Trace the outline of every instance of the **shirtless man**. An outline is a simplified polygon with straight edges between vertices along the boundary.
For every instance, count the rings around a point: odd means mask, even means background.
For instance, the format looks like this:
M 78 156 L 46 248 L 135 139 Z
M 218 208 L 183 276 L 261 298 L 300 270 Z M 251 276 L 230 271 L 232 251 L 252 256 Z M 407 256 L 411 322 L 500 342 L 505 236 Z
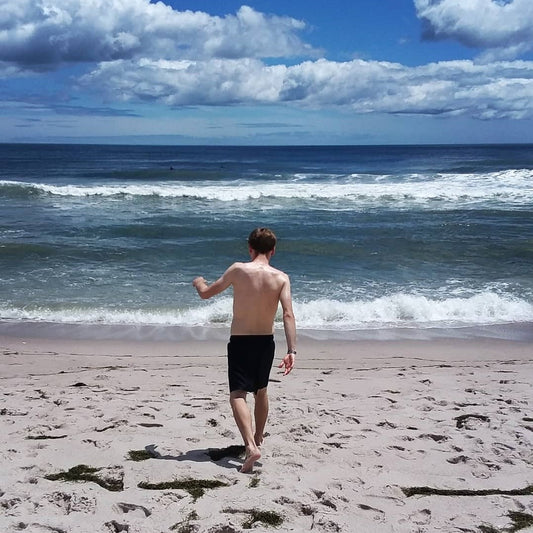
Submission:
M 230 393 L 230 402 L 235 420 L 244 441 L 246 452 L 245 461 L 240 471 L 244 473 L 251 472 L 255 463 L 261 456 L 260 447 L 262 443 L 269 407 L 267 391 L 268 379 L 274 356 L 274 319 L 280 302 L 282 307 L 284 328 L 287 345 L 287 353 L 280 363 L 278 368 L 284 368 L 284 375 L 289 374 L 293 368 L 296 354 L 296 326 L 293 312 L 289 277 L 285 273 L 270 266 L 269 262 L 275 252 L 276 238 L 273 232 L 266 228 L 258 228 L 251 233 L 248 239 L 251 262 L 237 262 L 231 265 L 217 281 L 209 285 L 203 277 L 194 278 L 193 285 L 202 299 L 207 299 L 218 294 L 232 285 L 233 291 L 233 316 L 230 341 L 228 345 L 228 370 Z M 252 417 L 246 402 L 247 392 L 253 392 L 255 396 L 254 416 L 255 424 L 255 434 L 252 425 Z

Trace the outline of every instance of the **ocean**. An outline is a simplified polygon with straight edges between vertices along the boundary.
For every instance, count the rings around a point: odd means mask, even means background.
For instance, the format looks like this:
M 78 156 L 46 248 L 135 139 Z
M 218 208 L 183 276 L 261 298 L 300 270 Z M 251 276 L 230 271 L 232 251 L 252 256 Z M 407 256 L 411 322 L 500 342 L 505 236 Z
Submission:
M 533 338 L 533 145 L 254 147 L 204 146 L 129 146 L 5 144 L 0 145 L 0 333 L 19 331 L 83 337 L 171 339 L 226 337 L 231 317 L 231 292 L 201 301 L 190 283 L 199 274 L 214 282 L 233 261 L 248 261 L 246 238 L 254 227 L 270 226 L 279 238 L 272 264 L 290 275 L 299 334 L 325 339 L 390 338 L 444 334 L 454 336 L 487 335 Z

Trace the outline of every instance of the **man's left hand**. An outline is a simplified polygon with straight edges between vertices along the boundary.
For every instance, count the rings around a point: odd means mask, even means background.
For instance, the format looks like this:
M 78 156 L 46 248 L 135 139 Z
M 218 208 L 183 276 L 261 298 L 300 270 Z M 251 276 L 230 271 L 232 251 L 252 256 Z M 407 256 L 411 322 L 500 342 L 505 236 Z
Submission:
M 295 358 L 294 354 L 290 353 L 284 357 L 282 361 L 279 365 L 278 368 L 285 368 L 283 376 L 284 375 L 288 375 L 292 370 L 294 366 Z

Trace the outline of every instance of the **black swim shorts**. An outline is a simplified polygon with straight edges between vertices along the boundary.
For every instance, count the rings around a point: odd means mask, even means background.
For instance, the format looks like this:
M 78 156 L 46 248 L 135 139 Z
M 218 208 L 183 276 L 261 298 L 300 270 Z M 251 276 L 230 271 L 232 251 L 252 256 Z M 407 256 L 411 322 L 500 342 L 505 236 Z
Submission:
M 232 335 L 227 347 L 228 361 L 228 369 L 229 385 L 230 391 L 242 390 L 256 393 L 258 390 L 267 386 L 274 357 L 275 344 L 273 335 Z

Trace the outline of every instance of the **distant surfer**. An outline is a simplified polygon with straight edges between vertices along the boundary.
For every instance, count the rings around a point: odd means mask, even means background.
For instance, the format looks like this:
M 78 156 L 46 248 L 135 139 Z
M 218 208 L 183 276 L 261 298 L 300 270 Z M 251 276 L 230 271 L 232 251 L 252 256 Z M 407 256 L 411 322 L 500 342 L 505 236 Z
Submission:
M 244 441 L 246 452 L 245 461 L 240 471 L 244 473 L 252 472 L 255 462 L 261 458 L 260 447 L 263 441 L 269 406 L 267 390 L 268 380 L 274 357 L 274 318 L 280 303 L 283 311 L 283 322 L 288 351 L 278 366 L 284 369 L 284 375 L 290 374 L 294 366 L 296 353 L 296 329 L 289 277 L 283 272 L 270 266 L 270 259 L 275 254 L 276 235 L 269 228 L 257 228 L 249 234 L 248 243 L 251 261 L 233 263 L 216 282 L 209 285 L 203 277 L 193 279 L 193 285 L 202 299 L 207 299 L 220 293 L 232 285 L 233 291 L 233 315 L 230 340 L 227 347 L 230 402 L 235 420 Z M 255 397 L 254 417 L 255 427 L 254 433 L 251 414 L 246 402 L 247 392 L 253 392 Z

